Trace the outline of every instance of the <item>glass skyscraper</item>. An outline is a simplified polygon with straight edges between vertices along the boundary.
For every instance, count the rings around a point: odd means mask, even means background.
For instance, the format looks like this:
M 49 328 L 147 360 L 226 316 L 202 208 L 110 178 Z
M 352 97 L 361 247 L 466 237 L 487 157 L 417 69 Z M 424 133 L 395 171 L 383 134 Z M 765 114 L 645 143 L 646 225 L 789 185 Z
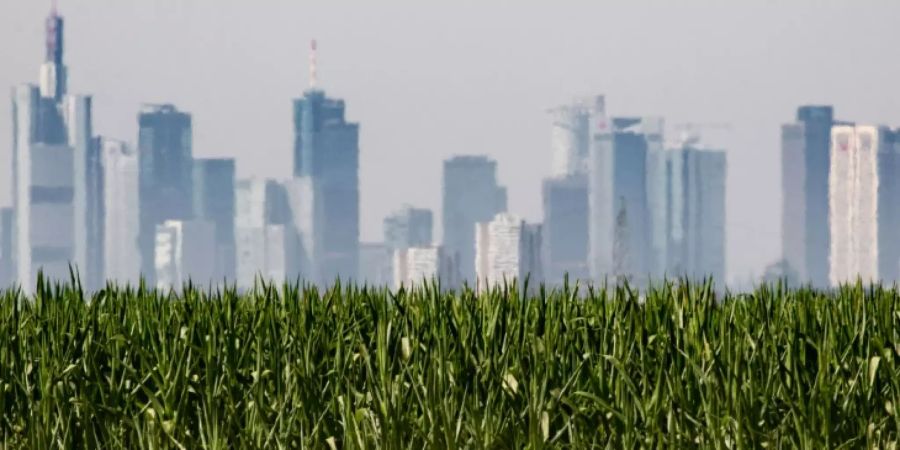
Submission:
M 343 279 L 355 278 L 358 270 L 359 252 L 359 124 L 346 122 L 344 100 L 328 98 L 322 90 L 311 88 L 305 92 L 303 97 L 294 101 L 294 177 L 308 179 L 311 186 L 310 198 L 302 199 L 311 204 L 312 218 L 311 229 L 304 231 L 313 235 L 308 238 L 312 243 L 306 247 L 310 253 L 309 259 L 314 267 L 306 273 L 314 282 L 331 283 L 339 276 Z
M 458 261 L 461 281 L 475 282 L 475 230 L 477 222 L 490 222 L 498 213 L 506 211 L 506 189 L 497 184 L 496 171 L 496 162 L 484 156 L 457 156 L 443 162 L 443 249 Z

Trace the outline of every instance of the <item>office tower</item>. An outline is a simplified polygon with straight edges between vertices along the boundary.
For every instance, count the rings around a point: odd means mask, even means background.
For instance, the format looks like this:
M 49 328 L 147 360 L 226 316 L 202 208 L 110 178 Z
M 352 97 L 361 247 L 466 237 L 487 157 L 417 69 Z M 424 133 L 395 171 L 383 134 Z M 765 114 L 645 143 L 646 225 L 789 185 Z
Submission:
M 854 281 L 858 278 L 865 282 L 893 282 L 900 278 L 900 246 L 896 238 L 900 224 L 896 205 L 900 196 L 896 175 L 898 167 L 898 134 L 884 127 L 857 125 L 837 125 L 832 128 L 830 160 L 829 191 L 830 231 L 830 281 L 832 285 Z
M 155 272 L 157 276 L 156 286 L 160 289 L 180 289 L 184 283 L 190 282 L 201 289 L 206 289 L 212 281 L 215 253 L 215 225 L 209 222 L 196 220 L 183 221 L 179 220 L 167 220 L 156 227 L 155 252 Z
M 200 219 L 214 223 L 216 227 L 216 265 L 213 276 L 218 280 L 233 280 L 235 276 L 235 239 L 234 228 L 235 206 L 235 166 L 234 159 L 196 159 L 193 163 L 193 198 L 194 217 Z
M 391 250 L 412 247 L 424 247 L 433 244 L 432 232 L 433 224 L 433 216 L 431 210 L 416 208 L 407 205 L 385 217 L 383 222 L 384 242 Z
M 311 241 L 315 241 L 310 256 L 316 276 L 313 281 L 330 284 L 339 276 L 345 279 L 356 278 L 359 262 L 359 125 L 345 121 L 345 101 L 327 97 L 323 91 L 315 86 L 315 42 L 311 57 L 311 85 L 301 98 L 294 100 L 294 126 L 295 134 L 294 159 L 294 177 L 308 178 L 311 186 L 313 221 Z
M 189 220 L 192 216 L 192 136 L 191 115 L 178 111 L 173 105 L 145 105 L 139 115 L 139 135 L 138 152 L 140 161 L 139 188 L 141 215 L 140 240 L 142 264 L 141 268 L 143 276 L 152 282 L 155 278 L 154 272 L 155 268 L 153 249 L 155 244 L 156 226 L 168 220 Z
M 393 279 L 393 270 L 392 263 L 393 253 L 391 247 L 383 243 L 361 243 L 359 256 L 360 264 L 358 275 L 358 281 L 367 285 L 377 287 L 391 287 Z
M 283 185 L 274 181 L 254 178 L 238 181 L 235 186 L 234 201 L 234 229 L 236 256 L 236 278 L 238 286 L 246 288 L 253 286 L 255 279 L 260 276 L 269 281 L 281 282 L 289 278 L 292 280 L 299 273 L 298 262 L 302 250 L 299 246 L 295 225 L 293 221 L 294 213 L 290 203 L 290 190 Z
M 795 123 L 782 125 L 782 192 L 783 196 L 782 211 L 782 246 L 783 258 L 804 282 L 811 282 L 814 286 L 823 287 L 829 284 L 828 258 L 830 245 L 829 218 L 829 182 L 831 138 L 831 127 L 835 124 L 832 106 L 803 106 L 798 109 Z
M 484 156 L 456 156 L 445 161 L 443 168 L 443 197 L 442 201 L 443 243 L 444 249 L 459 262 L 461 281 L 475 281 L 475 223 L 491 221 L 497 213 L 506 211 L 506 189 L 497 184 L 496 171 L 496 162 Z
M 664 210 L 668 231 L 667 275 L 679 277 L 684 276 L 694 280 L 701 280 L 708 276 L 722 283 L 726 278 L 725 243 L 725 220 L 727 160 L 725 152 L 692 145 L 688 145 L 667 152 L 666 171 L 666 206 Z
M 95 287 L 100 257 L 96 250 L 101 232 L 99 203 L 100 189 L 98 178 L 99 151 L 93 143 L 91 124 L 91 97 L 66 95 L 67 74 L 63 59 L 63 20 L 54 9 L 46 20 L 46 47 L 45 62 L 41 65 L 38 86 L 22 85 L 13 90 L 13 203 L 15 211 L 14 248 L 17 281 L 26 289 L 32 288 L 37 271 L 42 270 L 51 279 L 69 279 L 68 264 L 74 264 L 81 273 L 85 287 Z
M 135 285 L 140 281 L 141 269 L 139 246 L 140 212 L 139 201 L 139 157 L 134 148 L 123 142 L 103 138 L 102 143 L 103 190 L 104 230 L 103 254 L 104 272 L 106 280 Z
M 601 98 L 592 109 L 593 136 L 591 145 L 588 189 L 589 205 L 589 232 L 590 240 L 589 263 L 591 277 L 598 280 L 608 276 L 631 279 L 642 282 L 649 275 L 660 275 L 665 266 L 665 249 L 666 233 L 664 229 L 665 159 L 662 153 L 662 121 L 658 119 L 620 118 L 606 119 L 605 108 Z
M 477 274 L 477 284 L 480 290 L 507 282 L 511 283 L 517 279 L 521 286 L 527 276 L 533 288 L 543 281 L 543 268 L 541 256 L 541 225 L 526 224 L 520 217 L 506 213 L 499 213 L 490 222 L 481 222 L 476 225 L 476 250 L 475 263 Z
M 14 271 L 13 246 L 14 236 L 14 214 L 12 208 L 0 208 L 0 288 L 4 288 L 10 286 L 14 281 L 15 276 Z
M 439 283 L 442 289 L 453 289 L 457 287 L 459 282 L 458 263 L 454 256 L 449 254 L 440 246 L 424 246 L 422 247 L 410 247 L 395 250 L 393 256 L 394 288 L 404 286 L 409 287 L 434 281 Z
M 577 174 L 546 179 L 543 183 L 543 246 L 542 253 L 545 261 L 547 282 L 560 284 L 566 275 L 572 280 L 588 278 L 587 262 L 589 238 L 588 233 L 588 202 L 587 175 Z
M 83 284 L 90 289 L 98 289 L 102 286 L 103 272 L 102 250 L 103 240 L 103 189 L 101 161 L 99 142 L 93 135 L 92 124 L 92 100 L 91 96 L 73 95 L 66 95 L 62 105 L 67 131 L 68 145 L 73 150 L 73 171 L 74 181 L 73 192 L 75 252 L 73 262 L 80 271 Z
M 553 117 L 552 128 L 552 159 L 551 176 L 556 177 L 563 177 L 587 172 L 590 143 L 590 132 L 591 110 L 589 101 L 578 101 L 555 108 L 550 111 Z
M 48 124 L 41 121 L 40 113 L 42 101 L 37 87 L 23 84 L 14 90 L 13 107 L 13 176 L 14 180 L 13 201 L 16 219 L 15 256 L 17 282 L 26 290 L 32 289 L 38 271 L 43 270 L 45 277 L 58 280 L 66 280 L 69 276 L 69 264 L 74 255 L 73 216 L 73 194 L 72 149 L 65 144 L 54 139 L 50 142 L 42 137 L 55 137 L 46 130 L 59 124 L 52 122 Z

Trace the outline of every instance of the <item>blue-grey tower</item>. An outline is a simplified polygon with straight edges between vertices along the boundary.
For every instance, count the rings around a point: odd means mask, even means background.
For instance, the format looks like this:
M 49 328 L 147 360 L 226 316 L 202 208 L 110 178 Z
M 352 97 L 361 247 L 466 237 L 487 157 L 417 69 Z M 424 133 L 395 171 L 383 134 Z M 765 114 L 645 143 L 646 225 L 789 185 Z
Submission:
M 497 163 L 485 156 L 456 156 L 445 161 L 443 167 L 443 188 L 442 199 L 443 242 L 445 249 L 458 261 L 461 279 L 472 283 L 476 281 L 475 262 L 475 232 L 476 224 L 482 222 L 490 222 L 498 213 L 506 211 L 507 204 L 506 189 L 498 185 L 496 175 Z
M 310 69 L 310 87 L 301 98 L 294 100 L 294 177 L 307 179 L 311 187 L 308 200 L 312 209 L 312 227 L 302 232 L 311 234 L 312 248 L 307 248 L 312 266 L 303 276 L 318 282 L 331 283 L 339 276 L 343 279 L 355 278 L 358 270 L 359 234 L 359 125 L 345 120 L 345 104 L 343 100 L 327 97 L 325 92 L 317 87 L 316 64 L 316 44 L 313 40 Z
M 795 270 L 802 281 L 807 281 L 818 287 L 829 286 L 829 262 L 830 240 L 829 209 L 829 185 L 831 129 L 835 123 L 832 106 L 801 106 L 797 111 L 795 122 L 782 126 L 782 249 L 783 259 Z
M 142 263 L 141 268 L 142 275 L 151 283 L 155 283 L 155 258 L 154 251 L 156 232 L 156 226 L 167 220 L 189 220 L 193 214 L 192 199 L 192 123 L 190 115 L 177 110 L 174 105 L 146 105 L 139 115 L 139 188 L 140 222 L 139 239 Z
M 196 159 L 193 163 L 193 198 L 194 217 L 215 224 L 216 240 L 216 266 L 213 272 L 214 278 L 218 280 L 233 280 L 236 274 L 235 269 L 235 235 L 234 231 L 235 209 L 235 160 L 230 158 L 210 158 L 206 159 Z

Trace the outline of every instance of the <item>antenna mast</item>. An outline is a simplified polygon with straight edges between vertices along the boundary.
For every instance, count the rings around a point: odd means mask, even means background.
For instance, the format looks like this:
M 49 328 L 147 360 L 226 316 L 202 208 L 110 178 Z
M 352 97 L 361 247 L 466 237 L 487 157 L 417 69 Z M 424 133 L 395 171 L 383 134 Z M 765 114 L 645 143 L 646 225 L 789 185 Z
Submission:
M 310 88 L 315 89 L 318 83 L 317 74 L 317 43 L 314 38 L 311 42 L 310 47 L 311 51 L 309 57 L 309 73 L 310 71 L 309 82 Z

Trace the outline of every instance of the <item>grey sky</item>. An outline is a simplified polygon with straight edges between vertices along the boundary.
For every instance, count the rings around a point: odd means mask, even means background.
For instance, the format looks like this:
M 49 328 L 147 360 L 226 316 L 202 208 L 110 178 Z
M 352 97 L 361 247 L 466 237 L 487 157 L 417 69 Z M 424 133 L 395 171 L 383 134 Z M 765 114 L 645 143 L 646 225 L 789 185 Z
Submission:
M 500 181 L 508 186 L 510 210 L 537 221 L 541 213 L 540 184 L 551 162 L 548 108 L 585 94 L 605 93 L 609 110 L 616 115 L 663 115 L 669 122 L 730 122 L 734 128 L 728 137 L 728 270 L 731 278 L 756 273 L 780 254 L 779 124 L 792 118 L 801 103 L 831 103 L 841 119 L 900 125 L 900 61 L 898 57 L 900 1 L 726 1 L 506 2 L 492 1 L 388 2 L 190 0 L 61 0 L 60 10 L 66 20 L 66 60 L 70 73 L 70 91 L 95 95 L 95 130 L 102 135 L 136 141 L 136 113 L 140 102 L 170 102 L 193 114 L 195 156 L 237 156 L 239 175 L 288 177 L 291 165 L 291 102 L 308 85 L 307 46 L 312 37 L 319 39 L 320 85 L 331 95 L 346 99 L 348 118 L 361 123 L 362 239 L 380 240 L 382 216 L 405 202 L 433 208 L 439 225 L 441 161 L 454 153 L 485 153 L 498 160 Z M 0 0 L 0 84 L 4 89 L 21 82 L 35 82 L 43 55 L 42 27 L 50 0 Z M 0 108 L 0 174 L 9 175 L 10 108 Z M 0 202 L 9 203 L 7 183 L 0 190 Z

